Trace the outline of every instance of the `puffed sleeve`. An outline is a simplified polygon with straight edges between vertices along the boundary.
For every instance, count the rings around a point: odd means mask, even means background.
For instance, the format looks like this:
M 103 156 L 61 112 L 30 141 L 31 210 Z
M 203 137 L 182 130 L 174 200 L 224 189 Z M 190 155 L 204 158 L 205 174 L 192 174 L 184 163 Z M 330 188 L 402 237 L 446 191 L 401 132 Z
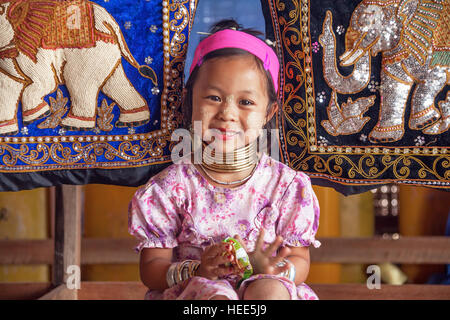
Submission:
M 175 185 L 172 187 L 166 183 L 162 183 L 159 179 L 151 179 L 145 186 L 137 190 L 129 204 L 128 213 L 128 229 L 130 234 L 134 236 L 140 241 L 135 251 L 139 251 L 143 248 L 173 248 L 178 246 L 177 237 L 180 231 L 181 225 L 176 198 L 171 196 L 172 190 L 177 190 L 181 187 Z
M 320 246 L 320 242 L 314 239 L 319 225 L 319 216 L 320 212 L 318 200 L 311 186 L 310 178 L 305 174 L 301 172 L 296 172 L 295 176 L 290 184 L 287 188 L 285 193 L 280 201 L 280 214 L 278 218 L 278 223 L 276 231 L 277 235 L 281 235 L 284 240 L 283 245 L 288 245 L 296 247 L 313 245 L 316 248 Z

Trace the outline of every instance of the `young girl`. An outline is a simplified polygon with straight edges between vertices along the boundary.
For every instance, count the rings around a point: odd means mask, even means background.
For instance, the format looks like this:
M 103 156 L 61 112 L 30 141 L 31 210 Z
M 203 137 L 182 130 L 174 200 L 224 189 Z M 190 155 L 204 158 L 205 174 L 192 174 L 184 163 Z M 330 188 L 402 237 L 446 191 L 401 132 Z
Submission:
M 202 130 L 192 132 L 202 140 L 202 151 L 214 144 L 214 153 L 204 152 L 199 164 L 194 161 L 194 152 L 152 177 L 147 184 L 136 192 L 129 206 L 129 231 L 141 241 L 136 249 L 140 252 L 140 272 L 143 283 L 150 289 L 146 295 L 146 299 L 317 299 L 316 294 L 304 283 L 309 271 L 309 245 L 320 246 L 315 236 L 318 227 L 319 205 L 307 175 L 296 171 L 257 150 L 258 132 L 267 127 L 278 107 L 277 99 L 279 63 L 274 50 L 250 30 L 240 30 L 240 26 L 232 19 L 215 24 L 208 37 L 201 41 L 196 50 L 185 91 L 184 112 L 187 127 L 197 126 Z M 228 155 L 227 161 L 218 161 L 218 155 Z M 235 240 L 223 241 L 226 237 L 234 237 Z

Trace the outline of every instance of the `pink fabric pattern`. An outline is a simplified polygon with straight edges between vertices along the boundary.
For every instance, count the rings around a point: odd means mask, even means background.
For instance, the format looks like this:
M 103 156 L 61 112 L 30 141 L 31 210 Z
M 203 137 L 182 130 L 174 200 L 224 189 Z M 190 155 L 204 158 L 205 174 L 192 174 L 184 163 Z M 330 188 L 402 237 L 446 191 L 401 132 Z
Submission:
M 181 261 L 187 259 L 200 259 L 204 248 L 214 243 L 218 243 L 228 236 L 240 235 L 249 251 L 254 250 L 255 243 L 261 227 L 265 228 L 265 243 L 272 243 L 278 234 L 284 238 L 283 244 L 296 247 L 312 245 L 317 248 L 321 244 L 315 238 L 319 222 L 319 205 L 307 175 L 295 170 L 263 153 L 253 175 L 245 184 L 233 189 L 213 186 L 204 178 L 187 157 L 181 163 L 172 165 L 151 178 L 146 185 L 138 189 L 130 203 L 128 216 L 129 232 L 141 241 L 136 248 L 138 252 L 143 248 L 173 248 L 173 261 Z M 236 288 L 237 279 L 230 277 L 214 281 L 199 277 L 195 277 L 162 292 L 150 290 L 146 295 L 145 299 L 209 299 L 215 295 L 224 295 L 232 299 L 241 299 L 247 283 L 262 278 L 273 278 L 282 282 L 291 294 L 291 299 L 318 299 L 317 295 L 305 284 L 297 285 L 287 279 L 273 275 L 254 275 Z

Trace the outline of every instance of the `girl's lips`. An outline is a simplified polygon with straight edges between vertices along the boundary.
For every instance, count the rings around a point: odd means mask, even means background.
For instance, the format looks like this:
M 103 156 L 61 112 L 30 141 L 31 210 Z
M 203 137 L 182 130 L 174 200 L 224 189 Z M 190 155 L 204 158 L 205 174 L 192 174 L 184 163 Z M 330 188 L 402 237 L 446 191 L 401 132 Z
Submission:
M 219 138 L 223 140 L 228 140 L 234 138 L 237 134 L 237 132 L 226 131 L 226 132 L 222 133 L 224 134 L 219 134 L 218 137 Z
M 229 130 L 224 128 L 214 128 L 212 129 L 218 130 L 223 134 L 218 134 L 217 137 L 223 140 L 227 140 L 231 139 L 239 133 L 238 131 Z
M 238 131 L 236 131 L 224 128 L 212 128 L 218 130 L 222 132 L 229 132 L 233 133 Z

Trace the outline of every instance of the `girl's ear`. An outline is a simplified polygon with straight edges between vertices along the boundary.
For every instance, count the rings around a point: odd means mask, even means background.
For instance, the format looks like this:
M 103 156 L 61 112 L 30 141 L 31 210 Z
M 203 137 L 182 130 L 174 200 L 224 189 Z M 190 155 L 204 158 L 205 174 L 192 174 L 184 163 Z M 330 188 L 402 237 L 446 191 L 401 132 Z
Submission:
M 271 109 L 269 113 L 267 114 L 265 124 L 267 124 L 272 118 L 277 111 L 278 111 L 278 107 L 279 107 L 277 102 L 273 102 L 275 103 L 272 103 L 270 107 Z

